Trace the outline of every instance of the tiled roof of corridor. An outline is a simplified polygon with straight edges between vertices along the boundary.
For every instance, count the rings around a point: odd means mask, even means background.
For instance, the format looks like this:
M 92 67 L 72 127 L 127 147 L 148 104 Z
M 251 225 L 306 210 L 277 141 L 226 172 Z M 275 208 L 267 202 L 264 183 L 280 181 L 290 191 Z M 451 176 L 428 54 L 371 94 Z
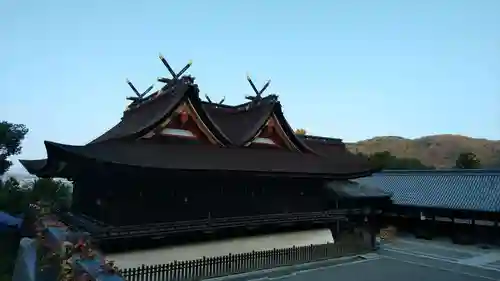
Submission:
M 393 194 L 393 202 L 398 205 L 430 207 L 493 212 L 500 212 L 500 170 L 416 170 L 412 171 L 406 170 L 399 170 L 381 172 L 368 177 L 355 180 L 363 184 L 373 185 Z

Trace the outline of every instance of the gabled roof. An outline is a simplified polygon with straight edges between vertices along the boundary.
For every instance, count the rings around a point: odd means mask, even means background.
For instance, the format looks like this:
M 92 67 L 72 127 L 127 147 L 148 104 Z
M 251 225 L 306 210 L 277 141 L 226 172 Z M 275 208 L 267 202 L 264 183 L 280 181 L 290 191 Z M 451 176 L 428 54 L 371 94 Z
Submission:
M 233 145 L 238 146 L 242 146 L 254 137 L 257 133 L 265 124 L 273 112 L 277 102 L 277 100 L 271 97 L 265 97 L 260 102 L 255 104 L 247 103 L 232 107 L 221 107 L 218 105 L 210 103 L 204 103 L 203 108 L 212 119 L 230 140 Z
M 241 146 L 251 141 L 265 125 L 268 120 L 273 116 L 278 120 L 280 127 L 291 142 L 301 152 L 315 152 L 309 146 L 296 135 L 284 116 L 276 96 L 272 95 L 265 97 L 258 101 L 246 103 L 234 106 L 222 106 L 218 104 L 202 102 L 199 97 L 199 91 L 197 86 L 182 84 L 173 90 L 165 91 L 161 94 L 153 93 L 154 99 L 149 99 L 143 104 L 126 111 L 120 122 L 102 135 L 90 143 L 97 143 L 111 140 L 124 139 L 135 139 L 156 127 L 170 116 L 173 111 L 183 102 L 189 101 L 202 121 L 224 146 Z
M 162 94 L 156 96 L 156 98 L 149 100 L 143 104 L 125 111 L 121 121 L 102 135 L 89 143 L 97 143 L 116 139 L 129 138 L 136 138 L 143 134 L 151 128 L 155 127 L 168 117 L 173 110 L 188 96 L 187 93 L 190 93 L 196 89 L 191 86 L 186 84 L 180 84 L 176 87 L 166 91 Z
M 46 142 L 48 159 L 20 161 L 29 172 L 42 176 L 52 176 L 57 175 L 66 177 L 72 171 L 65 167 L 66 161 L 57 158 L 70 155 L 78 157 L 125 165 L 151 167 L 166 169 L 208 170 L 237 170 L 241 171 L 307 174 L 326 177 L 332 176 L 346 179 L 369 175 L 375 170 L 366 159 L 358 157 L 348 152 L 342 144 L 321 143 L 318 138 L 310 139 L 297 136 L 284 116 L 281 106 L 275 95 L 255 98 L 250 102 L 234 106 L 228 106 L 204 102 L 199 98 L 199 90 L 192 77 L 181 77 L 150 96 L 139 101 L 126 111 L 118 124 L 85 146 L 75 146 Z M 199 144 L 188 145 L 161 144 L 143 141 L 141 138 L 149 134 L 154 134 L 160 126 L 166 124 L 177 110 L 182 110 L 185 106 L 192 112 L 199 125 L 210 138 L 211 146 Z M 278 129 L 281 139 L 285 139 L 292 152 L 285 149 L 274 151 L 258 148 L 241 148 L 256 139 L 270 120 Z
M 440 208 L 494 212 L 500 212 L 500 170 L 424 170 L 420 171 L 385 171 L 381 173 L 377 173 L 369 177 L 357 179 L 359 183 L 377 186 L 388 192 L 393 194 L 393 200 L 394 204 L 405 206 L 425 207 Z
M 233 106 L 222 106 L 211 103 L 204 103 L 203 108 L 212 119 L 218 126 L 231 140 L 233 146 L 241 146 L 246 144 L 256 137 L 260 130 L 265 126 L 267 121 L 274 116 L 278 122 L 280 127 L 289 140 L 297 150 L 304 152 L 314 152 L 296 135 L 284 116 L 279 102 L 276 96 L 270 95 L 257 102 L 251 102 Z

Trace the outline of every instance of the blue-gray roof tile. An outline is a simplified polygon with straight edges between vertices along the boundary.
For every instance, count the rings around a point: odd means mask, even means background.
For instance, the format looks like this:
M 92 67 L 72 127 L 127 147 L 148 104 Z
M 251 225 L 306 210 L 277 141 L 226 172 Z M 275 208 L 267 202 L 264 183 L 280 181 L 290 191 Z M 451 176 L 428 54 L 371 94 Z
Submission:
M 494 212 L 500 212 L 500 170 L 431 170 L 429 171 L 388 171 L 375 174 L 370 177 L 356 179 L 359 183 L 377 186 L 385 191 L 393 194 L 393 202 L 398 205 L 429 207 Z

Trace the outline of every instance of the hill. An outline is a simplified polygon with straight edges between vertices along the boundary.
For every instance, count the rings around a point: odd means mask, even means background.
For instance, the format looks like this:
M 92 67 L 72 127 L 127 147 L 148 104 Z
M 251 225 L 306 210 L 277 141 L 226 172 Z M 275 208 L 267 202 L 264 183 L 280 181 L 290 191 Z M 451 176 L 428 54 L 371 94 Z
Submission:
M 427 136 L 415 139 L 410 139 L 394 136 L 377 137 L 370 139 L 347 144 L 349 149 L 353 152 L 360 152 L 364 154 L 372 154 L 376 152 L 388 151 L 393 155 L 397 157 L 416 158 L 426 165 L 431 165 L 437 168 L 450 168 L 455 165 L 455 161 L 460 153 L 465 152 L 471 152 L 475 153 L 482 163 L 484 167 L 493 167 L 500 168 L 500 141 L 495 141 L 484 139 L 478 139 L 457 135 L 434 135 L 432 136 Z

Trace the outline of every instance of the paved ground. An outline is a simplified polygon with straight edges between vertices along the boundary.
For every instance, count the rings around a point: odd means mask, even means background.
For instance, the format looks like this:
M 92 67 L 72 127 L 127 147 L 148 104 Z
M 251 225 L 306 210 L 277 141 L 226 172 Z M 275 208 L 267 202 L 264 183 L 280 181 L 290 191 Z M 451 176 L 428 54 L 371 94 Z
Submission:
M 500 270 L 500 248 L 482 249 L 474 245 L 468 246 L 457 245 L 445 240 L 446 241 L 429 241 L 406 238 L 404 239 L 400 239 L 384 248 L 393 252 L 404 253 L 409 255 L 426 257 L 430 259 L 447 261 L 454 263 L 473 266 L 481 268 L 496 270 Z
M 295 273 L 287 276 L 279 276 L 272 278 L 262 278 L 258 280 L 276 280 L 280 279 L 284 281 L 306 281 L 310 280 L 321 281 L 339 280 L 346 281 L 386 281 L 390 280 L 395 281 L 399 280 L 412 281 L 421 281 L 425 280 L 436 281 L 475 281 L 498 280 L 487 277 L 484 277 L 445 270 L 386 258 L 380 258 L 366 261 L 347 263 L 347 264 Z
M 252 274 L 244 276 L 225 278 L 226 280 L 241 281 L 251 280 L 256 281 L 274 280 L 289 281 L 306 281 L 310 280 L 319 281 L 341 280 L 346 281 L 386 281 L 390 280 L 419 281 L 427 280 L 432 281 L 481 281 L 500 280 L 500 249 L 481 249 L 475 246 L 461 246 L 441 241 L 429 241 L 413 239 L 400 239 L 392 243 L 384 246 L 375 254 L 366 255 L 364 260 L 352 261 L 339 264 L 301 270 L 299 269 L 291 273 L 290 271 L 281 273 L 275 272 Z

